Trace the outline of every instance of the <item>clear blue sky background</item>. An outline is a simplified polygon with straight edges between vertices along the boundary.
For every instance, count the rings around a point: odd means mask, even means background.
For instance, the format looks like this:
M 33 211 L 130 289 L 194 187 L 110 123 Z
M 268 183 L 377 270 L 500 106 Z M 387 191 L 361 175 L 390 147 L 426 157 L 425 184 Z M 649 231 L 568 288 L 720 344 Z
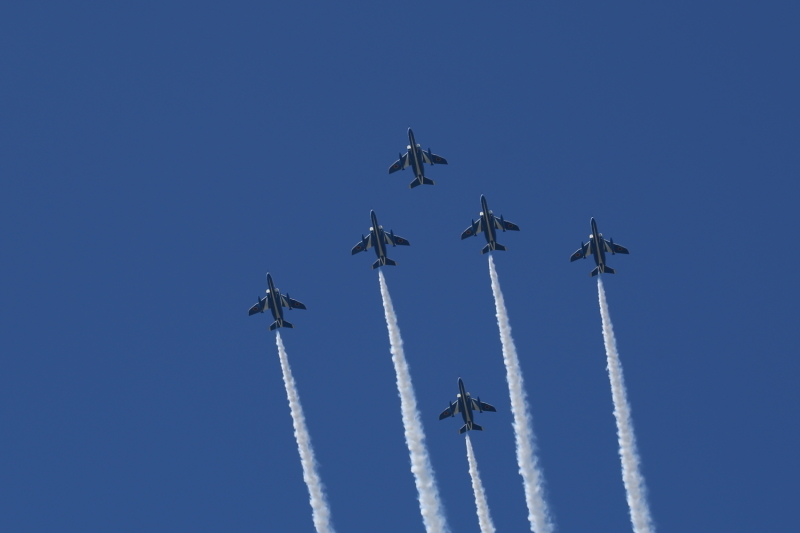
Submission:
M 271 2 L 5 3 L 0 10 L 0 273 L 0 530 L 12 532 L 313 531 L 269 316 L 247 317 L 247 310 L 264 291 L 266 270 L 309 310 L 290 314 L 297 327 L 284 334 L 338 532 L 423 532 L 404 436 L 373 255 L 349 256 L 375 209 L 383 226 L 410 240 L 412 246 L 390 250 L 400 266 L 386 269 L 447 514 L 454 533 L 478 531 L 460 423 L 435 419 L 456 393 L 456 378 L 499 411 L 478 416 L 487 430 L 472 437 L 498 531 L 528 531 L 521 479 L 517 473 L 508 396 L 482 238 L 458 241 L 485 193 L 493 210 L 522 226 L 499 240 L 510 248 L 496 257 L 525 378 L 552 510 L 560 533 L 629 530 L 591 260 L 568 263 L 596 216 L 602 232 L 632 250 L 609 261 L 619 274 L 605 277 L 654 516 L 659 531 L 791 531 L 796 520 L 800 447 L 798 233 L 800 8 L 791 2 L 334 2 Z M 409 190 L 410 172 L 386 175 L 405 143 L 409 125 L 421 143 L 451 162 L 428 170 L 437 185 Z

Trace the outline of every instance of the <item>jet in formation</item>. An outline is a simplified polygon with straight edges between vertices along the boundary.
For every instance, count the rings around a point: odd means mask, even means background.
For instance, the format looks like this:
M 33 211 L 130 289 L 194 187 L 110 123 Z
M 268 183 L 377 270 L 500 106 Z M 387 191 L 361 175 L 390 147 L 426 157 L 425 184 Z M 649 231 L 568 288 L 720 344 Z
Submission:
M 263 313 L 266 308 L 269 308 L 275 321 L 268 327 L 270 331 L 274 330 L 280 327 L 294 328 L 294 325 L 284 319 L 283 307 L 288 307 L 289 310 L 296 309 L 306 309 L 306 306 L 300 302 L 289 297 L 288 293 L 284 296 L 274 286 L 271 275 L 267 273 L 267 281 L 268 287 L 265 298 L 257 298 L 258 302 L 249 309 L 249 315 L 253 315 L 257 313 Z
M 460 412 L 465 423 L 459 430 L 459 435 L 470 430 L 483 430 L 483 427 L 477 424 L 473 420 L 473 411 L 477 411 L 481 412 L 485 411 L 496 412 L 496 408 L 491 405 L 481 401 L 479 397 L 476 399 L 471 398 L 470 394 L 466 391 L 462 379 L 458 378 L 459 393 L 457 396 L 456 401 L 451 403 L 449 407 L 439 415 L 439 421 L 448 417 L 452 417 Z
M 606 265 L 605 260 L 605 253 L 609 252 L 613 255 L 618 253 L 625 254 L 629 254 L 628 249 L 618 244 L 614 243 L 613 238 L 609 240 L 603 239 L 602 234 L 598 232 L 597 225 L 595 219 L 591 217 L 591 229 L 592 233 L 588 236 L 590 240 L 586 244 L 582 243 L 580 248 L 571 256 L 570 261 L 574 261 L 581 258 L 585 259 L 587 255 L 593 255 L 597 267 L 589 273 L 591 277 L 604 273 L 615 274 L 615 270 Z
M 374 247 L 378 260 L 372 265 L 372 269 L 387 265 L 395 266 L 397 263 L 386 256 L 386 245 L 391 244 L 392 246 L 403 245 L 410 245 L 409 241 L 395 234 L 390 230 L 387 234 L 378 223 L 375 213 L 370 211 L 371 221 L 370 233 L 365 238 L 362 233 L 362 240 L 352 248 L 351 255 L 368 250 L 370 248 Z
M 419 144 L 415 142 L 413 131 L 409 127 L 408 132 L 409 142 L 406 155 L 400 154 L 398 160 L 389 167 L 389 174 L 406 168 L 412 166 L 416 179 L 410 183 L 409 188 L 413 188 L 423 184 L 427 184 L 434 185 L 434 181 L 424 176 L 423 163 L 433 164 L 447 164 L 447 160 L 442 157 L 432 153 L 430 149 L 427 151 L 422 150 Z
M 484 254 L 489 251 L 498 250 L 506 251 L 506 247 L 496 242 L 496 230 L 499 229 L 503 231 L 511 230 L 516 231 L 520 230 L 519 226 L 509 221 L 505 220 L 502 214 L 499 218 L 494 216 L 491 210 L 489 210 L 485 196 L 481 195 L 481 206 L 482 210 L 479 214 L 480 218 L 477 222 L 473 219 L 471 226 L 464 231 L 461 236 L 462 240 L 469 237 L 475 236 L 483 231 L 488 244 L 482 249 L 481 253 Z

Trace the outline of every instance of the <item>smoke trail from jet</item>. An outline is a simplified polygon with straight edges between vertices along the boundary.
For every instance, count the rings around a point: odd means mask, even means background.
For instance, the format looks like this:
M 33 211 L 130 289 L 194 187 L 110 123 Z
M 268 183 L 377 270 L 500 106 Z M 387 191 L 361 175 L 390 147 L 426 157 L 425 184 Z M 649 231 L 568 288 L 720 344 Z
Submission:
M 544 496 L 544 481 L 535 452 L 535 439 L 520 366 L 502 293 L 493 259 L 490 254 L 489 265 L 492 289 L 495 301 L 497 317 L 511 403 L 516 444 L 516 451 L 519 471 L 523 479 L 526 501 L 529 512 L 528 517 L 533 533 L 552 533 L 554 528 Z
M 468 432 L 466 438 L 467 454 L 469 465 L 469 470 L 472 482 L 481 533 L 495 533 L 495 527 L 491 518 L 485 492 L 481 481 L 477 463 Z
M 622 475 L 634 533 L 655 533 L 646 496 L 646 488 L 645 481 L 640 471 L 640 459 L 637 450 L 631 415 L 631 410 L 627 397 L 622 368 L 617 349 L 602 279 L 598 276 L 598 290 L 604 341 L 607 358 L 607 366 L 612 392 L 622 468 Z
M 434 472 L 427 451 L 424 432 L 417 407 L 415 395 L 408 366 L 404 354 L 402 339 L 390 295 L 382 272 L 379 271 L 380 287 L 390 341 L 392 357 L 396 373 L 398 390 L 401 401 L 401 410 L 406 442 L 410 453 L 411 467 L 417 489 L 421 512 L 427 533 L 445 533 L 449 531 L 440 500 Z
M 330 517 L 330 510 L 326 498 L 323 485 L 317 471 L 317 465 L 314 454 L 309 433 L 306 424 L 296 385 L 292 375 L 286 352 L 279 332 L 277 332 L 276 339 L 283 376 L 289 402 L 295 437 L 297 442 L 303 471 L 303 477 L 309 492 L 314 524 L 317 533 L 334 533 Z

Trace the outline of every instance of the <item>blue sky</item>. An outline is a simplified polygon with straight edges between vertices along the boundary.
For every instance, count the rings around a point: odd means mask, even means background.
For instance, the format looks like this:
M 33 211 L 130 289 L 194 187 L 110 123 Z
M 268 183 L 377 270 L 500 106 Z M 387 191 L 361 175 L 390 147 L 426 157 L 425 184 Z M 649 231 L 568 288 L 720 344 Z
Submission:
M 462 376 L 470 391 L 498 407 L 498 413 L 478 415 L 486 430 L 472 438 L 498 531 L 528 530 L 522 486 L 515 462 L 508 395 L 482 239 L 459 240 L 485 194 L 492 209 L 523 228 L 500 239 L 510 250 L 495 257 L 523 370 L 552 512 L 559 532 L 629 530 L 591 260 L 569 263 L 595 216 L 603 234 L 628 247 L 632 255 L 610 258 L 618 273 L 605 279 L 653 513 L 659 531 L 783 531 L 794 523 L 799 462 L 798 246 L 794 223 L 798 194 L 800 9 L 788 2 L 619 3 L 304 2 L 279 4 L 259 2 L 21 3 L 0 7 L 0 150 L 2 251 L 0 393 L 0 526 L 5 531 L 313 531 L 269 317 L 246 317 L 270 271 L 279 287 L 309 307 L 290 316 L 297 329 L 283 333 L 338 531 L 423 531 L 403 431 L 373 257 L 348 253 L 369 226 L 369 209 L 412 246 L 390 250 L 399 265 L 385 272 L 397 312 L 438 482 L 453 532 L 479 531 L 458 422 L 436 420 Z M 386 174 L 404 146 L 409 125 L 420 143 L 450 160 L 427 173 L 438 184 L 409 191 L 410 172 Z

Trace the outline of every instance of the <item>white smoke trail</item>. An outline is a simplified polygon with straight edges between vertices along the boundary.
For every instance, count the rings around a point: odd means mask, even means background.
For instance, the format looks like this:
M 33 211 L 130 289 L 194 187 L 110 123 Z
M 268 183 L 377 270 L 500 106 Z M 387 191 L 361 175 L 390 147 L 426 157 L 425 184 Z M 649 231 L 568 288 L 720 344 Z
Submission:
M 544 480 L 535 453 L 535 441 L 520 366 L 511 332 L 508 316 L 493 259 L 490 254 L 489 265 L 492 289 L 494 296 L 501 342 L 514 421 L 513 425 L 515 433 L 517 459 L 520 473 L 523 479 L 526 501 L 529 512 L 528 517 L 533 533 L 551 533 L 554 529 L 544 497 Z
M 598 277 L 598 289 L 604 341 L 607 357 L 607 366 L 612 392 L 622 467 L 622 475 L 634 533 L 651 533 L 655 531 L 647 502 L 645 481 L 640 471 L 640 461 L 637 450 L 630 408 L 625 387 L 622 368 L 617 349 L 604 288 L 600 277 Z
M 467 454 L 472 485 L 475 497 L 477 512 L 481 533 L 495 533 L 495 527 L 491 518 L 485 492 L 481 481 L 477 463 L 468 433 L 467 432 L 466 438 Z
M 408 366 L 404 354 L 403 345 L 397 320 L 383 273 L 379 271 L 380 287 L 390 341 L 392 357 L 396 373 L 398 390 L 401 401 L 401 410 L 406 442 L 410 453 L 411 467 L 417 489 L 421 512 L 427 533 L 445 533 L 449 531 L 441 505 L 433 469 L 427 451 L 424 432 L 417 407 L 415 395 Z
M 306 424 L 296 385 L 290 369 L 287 355 L 279 332 L 277 332 L 276 339 L 283 376 L 289 402 L 294 429 L 294 433 L 298 446 L 303 472 L 303 477 L 309 492 L 313 516 L 313 520 L 317 533 L 335 533 L 330 521 L 330 511 L 324 491 L 324 487 L 317 472 L 317 466 L 308 430 Z

